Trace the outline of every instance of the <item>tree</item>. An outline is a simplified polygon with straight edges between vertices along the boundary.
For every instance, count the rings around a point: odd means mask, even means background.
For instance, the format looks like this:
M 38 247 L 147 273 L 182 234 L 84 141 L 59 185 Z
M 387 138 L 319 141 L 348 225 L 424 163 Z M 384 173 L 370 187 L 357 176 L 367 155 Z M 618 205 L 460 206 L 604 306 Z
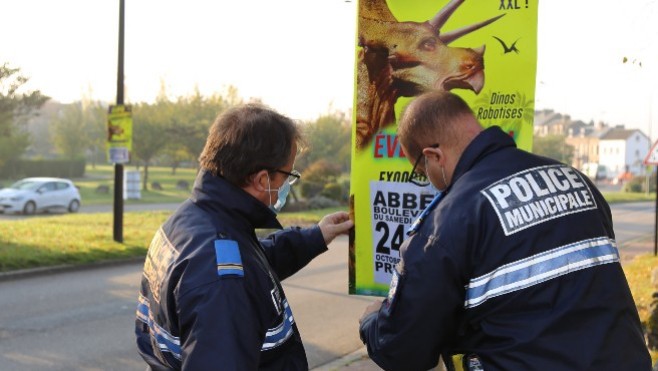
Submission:
M 171 133 L 171 128 L 174 116 L 175 106 L 169 98 L 166 88 L 166 84 L 163 78 L 160 83 L 160 90 L 156 99 L 156 103 L 160 110 L 166 109 L 168 115 L 167 125 L 163 125 L 165 131 L 161 133 L 161 137 L 166 138 L 167 143 L 165 144 L 160 153 L 165 162 L 171 165 L 172 171 L 171 175 L 176 175 L 176 170 L 180 165 L 184 161 L 189 157 L 186 152 Z
M 301 170 L 306 168 L 320 159 L 332 159 L 332 161 L 341 171 L 349 171 L 351 148 L 351 133 L 350 124 L 345 114 L 338 112 L 320 116 L 316 121 L 307 123 L 303 126 L 304 134 L 308 147 L 297 160 L 296 167 Z
M 17 159 L 24 153 L 30 143 L 29 136 L 24 127 L 29 117 L 36 114 L 37 110 L 50 98 L 44 95 L 37 90 L 29 92 L 21 92 L 23 85 L 28 82 L 28 78 L 20 74 L 20 69 L 10 67 L 7 62 L 0 66 L 0 169 L 7 165 L 8 163 Z
M 136 105 L 133 110 L 133 146 L 132 155 L 137 159 L 141 161 L 144 166 L 144 173 L 142 189 L 147 191 L 148 187 L 148 174 L 149 166 L 154 158 L 161 153 L 162 153 L 169 139 L 166 134 L 171 118 L 171 103 L 164 100 L 158 100 L 153 106 L 145 103 Z
M 323 158 L 316 161 L 307 167 L 304 172 L 301 184 L 301 191 L 303 196 L 307 198 L 313 197 L 323 191 L 326 186 L 330 184 L 335 184 L 338 177 L 341 171 L 340 167 L 335 163 L 325 158 Z
M 108 109 L 107 105 L 99 101 L 87 101 L 83 100 L 83 104 L 86 123 L 85 128 L 87 139 L 88 137 L 87 148 L 91 154 L 92 166 L 94 169 L 100 154 L 104 155 L 100 158 L 105 158 L 105 155 L 107 143 L 107 127 Z
M 176 175 L 176 171 L 187 158 L 189 157 L 186 151 L 177 143 L 168 143 L 163 151 L 163 160 L 171 166 L 171 175 Z
M 574 156 L 574 147 L 565 142 L 565 136 L 561 135 L 550 135 L 543 137 L 534 137 L 533 153 L 543 156 L 555 159 L 566 164 L 571 164 Z
M 88 151 L 92 156 L 92 162 L 95 166 L 96 154 L 104 151 L 107 138 L 106 135 L 106 124 L 107 114 L 106 109 L 101 102 L 91 100 L 89 97 L 84 97 L 81 101 L 66 105 L 53 120 L 50 129 L 54 144 L 57 152 L 70 159 L 79 158 L 84 158 Z
M 175 174 L 175 170 L 181 161 L 186 160 L 196 161 L 204 146 L 210 126 L 218 114 L 231 105 L 241 103 L 235 88 L 229 87 L 225 97 L 218 94 L 207 97 L 202 96 L 197 88 L 192 95 L 179 97 L 176 101 L 171 101 L 167 95 L 164 82 L 161 81 L 160 91 L 156 100 L 155 104 L 142 103 L 135 106 L 133 121 L 133 156 L 141 161 L 145 168 L 143 184 L 144 191 L 148 186 L 148 167 L 159 156 L 166 157 L 172 166 L 172 173 Z
M 231 89 L 228 93 L 228 100 L 223 96 L 219 94 L 214 94 L 209 97 L 203 97 L 197 89 L 192 95 L 181 97 L 174 103 L 174 107 L 171 124 L 168 130 L 168 135 L 173 138 L 170 142 L 174 153 L 182 149 L 186 152 L 190 159 L 196 161 L 204 146 L 211 125 L 217 116 L 231 105 L 241 103 L 241 101 L 236 96 L 236 91 Z
M 85 123 L 83 110 L 80 101 L 66 106 L 63 109 L 53 121 L 51 125 L 51 135 L 57 151 L 61 154 L 70 159 L 83 157 L 87 140 L 84 129 Z

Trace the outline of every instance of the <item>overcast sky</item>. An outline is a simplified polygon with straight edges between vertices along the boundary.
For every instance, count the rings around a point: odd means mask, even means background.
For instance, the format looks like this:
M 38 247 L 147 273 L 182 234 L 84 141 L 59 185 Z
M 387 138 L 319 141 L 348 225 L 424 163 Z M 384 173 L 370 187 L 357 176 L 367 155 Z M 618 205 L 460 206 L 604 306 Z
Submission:
M 126 40 L 125 71 L 126 99 L 133 102 L 153 100 L 164 82 L 171 97 L 191 94 L 197 86 L 203 94 L 223 93 L 228 85 L 235 85 L 243 98 L 257 97 L 283 113 L 299 119 L 313 119 L 331 109 L 346 110 L 352 106 L 356 0 L 242 0 L 238 1 L 178 0 L 126 0 Z M 539 6 L 538 62 L 536 108 L 551 108 L 586 122 L 599 120 L 641 129 L 655 139 L 658 135 L 658 123 L 650 130 L 649 122 L 658 122 L 658 2 L 650 0 L 542 0 Z M 112 103 L 116 98 L 118 0 L 0 0 L 2 4 L 0 63 L 5 60 L 31 78 L 29 86 L 63 102 L 79 100 L 84 94 Z

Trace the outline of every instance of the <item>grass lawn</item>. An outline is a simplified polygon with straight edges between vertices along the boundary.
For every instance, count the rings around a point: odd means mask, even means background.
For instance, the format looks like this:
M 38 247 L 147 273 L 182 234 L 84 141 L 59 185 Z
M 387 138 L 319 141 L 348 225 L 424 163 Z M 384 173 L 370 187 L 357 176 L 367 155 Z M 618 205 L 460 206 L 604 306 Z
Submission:
M 657 289 L 651 283 L 652 271 L 658 268 L 658 257 L 654 257 L 653 254 L 639 255 L 630 263 L 623 266 L 625 274 L 629 283 L 642 323 L 646 325 L 648 321 L 651 309 L 652 295 Z M 658 352 L 651 350 L 652 359 L 654 363 L 658 360 Z
M 99 214 L 69 214 L 29 218 L 24 220 L 0 223 L 0 272 L 21 269 L 66 264 L 86 264 L 94 262 L 143 256 L 155 231 L 172 212 L 135 212 L 125 213 L 123 229 L 124 243 L 112 241 L 113 217 L 111 213 Z M 169 168 L 155 167 L 149 169 L 149 188 L 152 182 L 157 182 L 164 188 L 159 191 L 141 191 L 143 197 L 139 200 L 126 200 L 126 203 L 176 203 L 184 200 L 190 195 L 190 189 L 176 189 L 176 184 L 180 181 L 186 181 L 191 187 L 196 176 L 196 169 L 177 169 L 175 176 Z M 85 177 L 73 179 L 75 183 L 80 189 L 83 204 L 112 204 L 113 200 L 114 166 L 104 166 L 88 167 Z M 339 208 L 282 213 L 278 217 L 284 226 L 316 224 L 325 214 L 346 208 Z M 100 186 L 107 186 L 111 191 L 106 194 L 100 194 L 95 191 Z M 129 171 L 136 169 L 133 167 L 123 167 Z
M 177 189 L 177 183 L 181 181 L 186 182 L 191 188 L 194 182 L 196 175 L 196 169 L 184 168 L 179 168 L 173 175 L 171 168 L 163 167 L 150 167 L 148 175 L 148 189 L 144 191 L 142 185 L 140 188 L 141 200 L 135 200 L 130 199 L 125 201 L 126 204 L 135 203 L 170 203 L 181 202 L 189 196 L 190 189 Z M 106 204 L 112 204 L 113 200 L 114 184 L 114 167 L 109 165 L 96 166 L 94 169 L 87 165 L 85 177 L 72 179 L 80 190 L 83 204 L 87 205 Z M 96 192 L 99 186 L 106 186 L 110 192 L 104 193 Z M 137 168 L 133 166 L 124 166 L 124 171 L 137 171 Z M 160 183 L 162 190 L 154 190 L 152 186 L 154 182 Z M 143 184 L 144 178 L 144 170 L 142 166 L 140 169 L 140 180 Z
M 4 271 L 65 264 L 86 264 L 99 261 L 120 259 L 143 256 L 154 232 L 171 212 L 141 212 L 124 214 L 124 244 L 113 241 L 113 217 L 111 213 L 97 214 L 72 214 L 29 218 L 24 220 L 0 223 L 0 271 Z
M 24 220 L 0 223 L 0 272 L 21 269 L 67 264 L 85 264 L 107 260 L 112 260 L 144 256 L 153 234 L 172 212 L 160 211 L 158 212 L 130 212 L 124 214 L 123 234 L 124 242 L 119 244 L 113 240 L 113 217 L 112 213 L 90 214 L 69 214 L 29 218 Z M 335 208 L 300 212 L 280 214 L 279 219 L 283 226 L 297 225 L 302 226 L 315 224 L 326 214 L 341 209 Z
M 632 202 L 651 201 L 656 201 L 656 196 L 655 192 L 647 194 L 645 193 L 616 192 L 615 192 L 601 192 L 608 203 Z

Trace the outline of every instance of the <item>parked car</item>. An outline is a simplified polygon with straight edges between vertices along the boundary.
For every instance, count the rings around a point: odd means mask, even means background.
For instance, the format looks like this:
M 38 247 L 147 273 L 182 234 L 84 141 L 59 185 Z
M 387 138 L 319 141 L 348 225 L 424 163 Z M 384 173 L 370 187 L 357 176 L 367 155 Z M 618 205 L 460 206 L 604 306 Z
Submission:
M 16 182 L 7 188 L 0 189 L 0 212 L 9 213 L 14 213 L 33 214 L 38 211 L 47 211 L 53 209 L 65 209 L 73 213 L 79 210 L 81 203 L 81 197 L 77 188 L 71 180 L 60 178 L 34 177 L 20 180 Z

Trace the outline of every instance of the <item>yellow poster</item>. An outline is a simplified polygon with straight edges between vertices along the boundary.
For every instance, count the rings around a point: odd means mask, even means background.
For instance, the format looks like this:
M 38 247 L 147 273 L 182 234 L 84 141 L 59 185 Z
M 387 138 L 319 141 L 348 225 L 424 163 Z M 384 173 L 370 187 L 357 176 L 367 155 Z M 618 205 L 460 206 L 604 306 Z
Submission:
M 486 127 L 497 125 L 512 136 L 520 149 L 531 150 L 532 144 L 537 46 L 537 0 L 359 0 L 356 57 L 355 108 L 352 137 L 351 211 L 356 231 L 350 238 L 349 293 L 365 295 L 387 295 L 394 265 L 400 261 L 399 248 L 414 220 L 434 197 L 432 189 L 408 182 L 411 166 L 402 151 L 396 136 L 397 120 L 403 108 L 420 93 L 433 90 L 448 90 L 460 96 L 469 104 L 478 120 Z
M 129 154 L 132 149 L 132 113 L 130 105 L 117 105 L 109 107 L 108 120 L 108 135 L 107 139 L 108 155 L 111 163 L 125 163 L 129 162 Z

